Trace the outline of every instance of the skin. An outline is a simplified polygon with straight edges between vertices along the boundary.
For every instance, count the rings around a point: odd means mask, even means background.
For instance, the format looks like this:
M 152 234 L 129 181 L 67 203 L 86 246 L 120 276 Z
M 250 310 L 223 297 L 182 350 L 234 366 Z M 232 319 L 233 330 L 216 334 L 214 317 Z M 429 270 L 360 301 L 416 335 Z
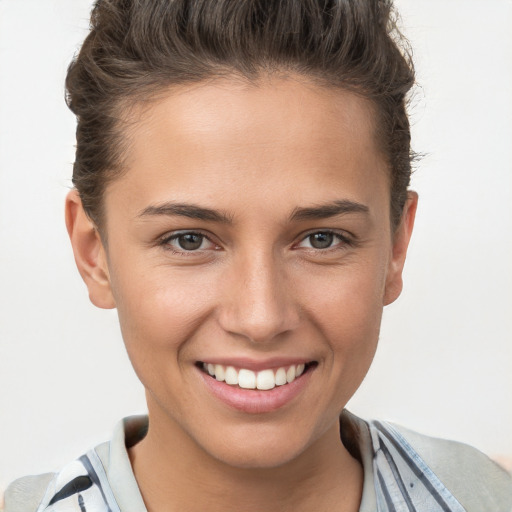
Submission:
M 148 510 L 241 510 L 266 510 L 279 503 L 279 510 L 359 510 L 363 471 L 339 440 L 338 416 L 365 376 L 376 349 L 383 307 L 396 299 L 402 289 L 402 271 L 413 224 L 418 196 L 411 192 L 400 225 L 393 231 L 390 225 L 389 182 L 385 161 L 375 142 L 372 109 L 367 100 L 341 90 L 329 90 L 296 78 L 264 79 L 255 84 L 227 78 L 167 92 L 142 110 L 135 109 L 125 134 L 129 141 L 125 173 L 106 188 L 104 199 L 106 217 L 103 238 L 84 212 L 76 190 L 69 193 L 66 208 L 67 224 L 79 270 L 87 285 L 92 303 L 103 308 L 117 308 L 126 348 L 147 395 L 150 426 L 147 437 L 130 450 L 131 461 Z M 304 389 L 285 406 L 265 414 L 249 414 L 232 408 L 211 396 L 195 363 L 228 356 L 260 361 L 273 357 L 298 357 L 317 362 Z M 190 218 L 162 208 L 170 202 L 194 205 L 216 211 L 223 219 Z M 182 229 L 206 235 L 200 249 L 187 252 L 169 237 Z M 329 231 L 336 233 L 329 248 L 313 248 L 311 234 Z M 350 208 L 330 216 L 317 207 L 342 202 Z M 316 215 L 296 215 L 303 208 L 316 209 Z

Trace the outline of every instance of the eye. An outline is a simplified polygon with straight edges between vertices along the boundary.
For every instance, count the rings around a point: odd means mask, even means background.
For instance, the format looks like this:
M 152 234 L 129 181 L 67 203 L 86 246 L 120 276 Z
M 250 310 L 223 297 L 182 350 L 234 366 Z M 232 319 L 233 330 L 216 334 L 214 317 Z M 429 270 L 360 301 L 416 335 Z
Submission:
M 200 249 L 203 244 L 205 237 L 199 234 L 195 233 L 186 233 L 179 236 L 175 239 L 180 248 L 188 251 L 192 251 Z
M 205 250 L 218 249 L 218 246 L 208 239 L 206 235 L 196 232 L 177 232 L 163 238 L 161 244 L 176 252 L 191 252 Z
M 319 231 L 307 235 L 296 247 L 310 248 L 320 250 L 330 249 L 342 245 L 350 245 L 350 240 L 342 235 L 331 231 Z
M 323 249 L 327 248 L 331 246 L 334 240 L 334 234 L 329 232 L 319 232 L 308 236 L 308 240 L 310 244 L 313 248 L 319 249 Z

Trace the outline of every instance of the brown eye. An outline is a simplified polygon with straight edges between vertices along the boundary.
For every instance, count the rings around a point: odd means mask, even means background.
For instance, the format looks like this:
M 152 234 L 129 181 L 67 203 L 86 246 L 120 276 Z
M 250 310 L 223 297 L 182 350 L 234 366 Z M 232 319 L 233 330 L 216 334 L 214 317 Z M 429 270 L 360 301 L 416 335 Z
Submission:
M 318 249 L 325 249 L 331 247 L 333 243 L 334 239 L 334 234 L 329 232 L 320 232 L 312 234 L 308 237 L 311 247 Z
M 207 235 L 200 232 L 190 231 L 183 231 L 185 230 L 175 232 L 161 238 L 159 244 L 159 245 L 175 254 L 178 254 L 182 256 L 193 256 L 204 257 L 207 251 L 217 251 L 221 249 L 221 247 L 213 242 Z
M 318 251 L 326 253 L 333 250 L 340 250 L 355 246 L 354 240 L 343 234 L 334 231 L 327 230 L 323 231 L 310 232 L 294 247 Z
M 176 240 L 180 248 L 187 251 L 193 251 L 199 249 L 203 243 L 204 237 L 203 235 L 195 233 L 184 233 L 186 234 L 179 235 Z

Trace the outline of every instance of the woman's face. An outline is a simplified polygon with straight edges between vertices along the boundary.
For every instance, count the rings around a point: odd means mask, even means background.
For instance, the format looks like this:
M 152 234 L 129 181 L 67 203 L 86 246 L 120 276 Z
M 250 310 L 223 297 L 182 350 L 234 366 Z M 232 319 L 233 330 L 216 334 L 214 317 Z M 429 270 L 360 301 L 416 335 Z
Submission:
M 254 85 L 226 79 L 174 90 L 133 115 L 126 132 L 129 144 L 126 162 L 127 172 L 107 187 L 105 198 L 106 259 L 101 248 L 90 256 L 97 275 L 88 280 L 91 298 L 98 306 L 117 306 L 125 344 L 134 367 L 146 389 L 152 428 L 176 430 L 215 458 L 240 467 L 267 467 L 279 465 L 298 456 L 336 426 L 339 413 L 361 383 L 371 363 L 376 348 L 383 305 L 394 300 L 400 292 L 403 261 L 411 229 L 415 200 L 410 201 L 409 219 L 393 234 L 390 227 L 389 182 L 384 158 L 376 146 L 371 105 L 351 93 L 335 91 L 291 79 L 270 80 Z

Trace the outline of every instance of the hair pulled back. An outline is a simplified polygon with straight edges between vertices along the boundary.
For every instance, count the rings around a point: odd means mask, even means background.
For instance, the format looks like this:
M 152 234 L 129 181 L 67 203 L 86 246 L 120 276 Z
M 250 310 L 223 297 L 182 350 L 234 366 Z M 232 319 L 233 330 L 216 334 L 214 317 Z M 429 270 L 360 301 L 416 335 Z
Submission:
M 264 73 L 291 72 L 317 80 L 325 86 L 351 90 L 371 100 L 375 107 L 378 142 L 390 168 L 391 186 L 391 221 L 394 226 L 398 223 L 406 200 L 411 171 L 410 129 L 406 109 L 406 96 L 414 82 L 414 70 L 403 40 L 397 28 L 391 0 L 97 0 L 92 11 L 90 32 L 68 70 L 66 84 L 68 105 L 77 118 L 77 146 L 72 180 L 81 197 L 85 211 L 99 227 L 102 220 L 102 197 L 105 187 L 122 172 L 124 148 L 121 126 L 123 110 L 170 86 L 196 82 L 210 78 L 237 74 L 253 81 Z

